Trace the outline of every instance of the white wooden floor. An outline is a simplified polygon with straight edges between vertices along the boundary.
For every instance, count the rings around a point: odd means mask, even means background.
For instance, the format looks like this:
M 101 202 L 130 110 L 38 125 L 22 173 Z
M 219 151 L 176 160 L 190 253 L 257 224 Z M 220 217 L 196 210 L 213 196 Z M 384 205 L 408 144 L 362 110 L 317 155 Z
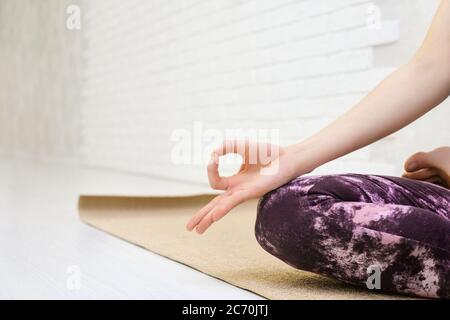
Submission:
M 141 177 L 122 174 L 111 174 L 105 171 L 82 169 L 75 165 L 67 165 L 43 163 L 21 160 L 10 160 L 3 158 L 0 163 L 0 298 L 13 299 L 35 298 L 42 299 L 250 299 L 261 298 L 244 290 L 239 289 L 180 264 L 164 258 L 83 224 L 79 221 L 76 206 L 78 194 L 91 192 L 118 193 L 125 188 L 135 193 L 152 194 L 174 188 L 173 184 Z M 179 192 L 194 193 L 203 188 L 178 184 Z

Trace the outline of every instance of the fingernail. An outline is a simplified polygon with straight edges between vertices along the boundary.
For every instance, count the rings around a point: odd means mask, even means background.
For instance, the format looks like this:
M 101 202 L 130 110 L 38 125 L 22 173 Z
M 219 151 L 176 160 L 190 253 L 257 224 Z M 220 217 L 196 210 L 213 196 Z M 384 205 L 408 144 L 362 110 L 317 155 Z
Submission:
M 409 171 L 415 171 L 417 168 L 417 164 L 416 162 L 412 162 L 409 164 L 408 165 L 406 169 Z

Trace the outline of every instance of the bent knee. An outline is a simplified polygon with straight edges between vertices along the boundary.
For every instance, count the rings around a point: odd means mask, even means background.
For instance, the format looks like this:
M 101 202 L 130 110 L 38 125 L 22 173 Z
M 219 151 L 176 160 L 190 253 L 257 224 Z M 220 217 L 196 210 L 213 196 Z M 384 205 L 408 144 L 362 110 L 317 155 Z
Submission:
M 311 176 L 309 177 L 300 177 L 262 196 L 258 203 L 255 227 L 255 235 L 256 239 L 263 249 L 287 263 L 297 268 L 305 270 L 311 270 L 317 257 L 316 248 L 323 236 L 317 226 L 318 220 L 336 199 L 327 192 L 321 193 L 322 188 L 313 188 L 318 184 L 322 185 L 330 179 L 334 179 L 334 176 Z
M 325 176 L 315 176 L 299 177 L 267 193 L 259 199 L 257 210 L 257 216 L 255 230 L 257 237 L 263 232 L 269 234 L 276 232 L 285 231 L 296 222 L 301 222 L 311 212 L 310 208 L 315 207 L 320 211 L 317 207 L 318 202 L 325 204 L 326 200 L 330 200 L 335 201 L 334 197 L 321 187 L 317 190 L 316 186 L 326 184 L 331 179 L 336 179 L 331 175 Z M 309 191 L 313 188 L 313 192 Z
M 315 237 L 311 236 L 314 231 L 314 222 L 317 215 L 315 211 L 311 210 L 308 204 L 308 195 L 305 193 L 291 192 L 288 184 L 265 194 L 259 201 L 257 209 L 257 214 L 255 226 L 255 235 L 256 239 L 263 249 L 289 264 L 299 268 L 301 263 L 298 261 L 305 261 L 304 257 L 308 255 L 308 247 L 307 242 Z

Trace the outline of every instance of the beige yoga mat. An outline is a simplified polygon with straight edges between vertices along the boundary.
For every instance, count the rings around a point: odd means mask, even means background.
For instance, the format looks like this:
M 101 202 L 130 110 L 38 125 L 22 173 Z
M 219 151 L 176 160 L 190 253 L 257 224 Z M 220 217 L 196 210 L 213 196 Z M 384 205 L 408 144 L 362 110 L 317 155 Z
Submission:
M 256 201 L 247 202 L 235 208 L 219 222 L 214 224 L 205 234 L 200 236 L 193 232 L 185 231 L 185 224 L 189 217 L 211 199 L 211 195 L 181 197 L 134 197 L 100 196 L 81 196 L 79 200 L 79 212 L 82 221 L 106 232 L 173 260 L 180 262 L 207 274 L 270 299 L 396 299 L 405 297 L 382 294 L 372 291 L 355 287 L 327 278 L 295 269 L 267 253 L 258 244 L 254 235 L 254 226 L 256 215 Z

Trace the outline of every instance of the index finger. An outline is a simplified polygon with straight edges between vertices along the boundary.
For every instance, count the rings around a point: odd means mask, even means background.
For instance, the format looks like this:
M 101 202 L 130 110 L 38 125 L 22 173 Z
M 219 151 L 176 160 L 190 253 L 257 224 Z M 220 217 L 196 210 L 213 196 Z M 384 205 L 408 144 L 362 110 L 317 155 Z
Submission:
M 207 173 L 210 186 L 214 189 L 219 190 L 226 190 L 228 187 L 228 178 L 226 177 L 221 177 L 219 173 L 219 157 L 214 151 L 209 162 L 207 166 Z

